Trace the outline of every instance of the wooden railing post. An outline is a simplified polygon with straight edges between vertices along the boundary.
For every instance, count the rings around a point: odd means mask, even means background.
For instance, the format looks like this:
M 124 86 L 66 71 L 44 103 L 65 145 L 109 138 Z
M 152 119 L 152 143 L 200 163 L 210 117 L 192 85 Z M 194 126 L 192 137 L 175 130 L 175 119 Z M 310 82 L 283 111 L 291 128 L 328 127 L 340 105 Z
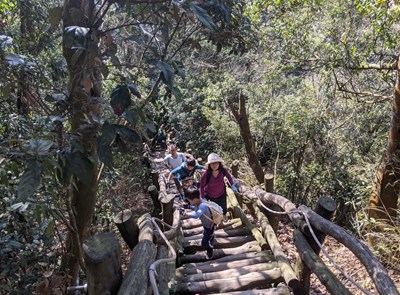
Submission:
M 158 191 L 156 186 L 154 185 L 150 185 L 147 190 L 151 197 L 154 207 L 154 215 L 156 215 L 160 214 L 162 209 L 161 210 L 161 205 L 159 199 L 159 191 Z
M 279 221 L 278 215 L 275 214 L 268 211 L 261 207 L 261 211 L 267 216 L 269 223 L 273 229 L 275 233 L 277 233 Z M 265 191 L 268 192 L 273 193 L 274 191 L 274 175 L 269 173 L 268 173 L 264 175 L 264 181 Z M 265 205 L 272 210 L 275 211 L 282 211 L 280 207 L 277 205 L 272 203 L 268 205 Z
M 135 219 L 130 209 L 126 209 L 118 213 L 114 218 L 114 222 L 116 225 L 121 235 L 124 240 L 128 245 L 131 250 L 135 247 L 138 242 L 139 229 Z
M 151 172 L 151 176 L 153 185 L 155 185 L 158 191 L 159 189 L 160 191 L 159 178 L 159 172 L 155 170 L 152 170 Z
M 120 255 L 120 247 L 117 237 L 112 233 L 100 233 L 87 239 L 83 244 L 83 251 L 86 270 L 86 274 L 88 285 L 88 294 L 117 294 L 119 288 L 122 280 L 122 273 Z
M 298 295 L 305 294 L 309 294 L 310 284 L 310 279 L 311 271 L 304 263 L 301 259 L 298 259 L 296 265 L 296 272 L 298 273 L 300 280 L 300 284 L 298 289 L 295 295 L 300 294 Z M 336 202 L 331 198 L 324 196 L 319 198 L 314 211 L 322 217 L 323 217 L 329 221 L 332 217 L 336 208 Z M 307 240 L 316 255 L 318 255 L 320 251 L 320 248 L 312 237 L 307 236 Z M 322 245 L 325 239 L 326 234 L 318 231 L 313 228 L 314 233 L 315 233 L 318 240 Z
M 232 175 L 234 178 L 238 178 L 239 161 L 239 159 L 238 161 L 237 159 L 233 161 L 231 167 Z

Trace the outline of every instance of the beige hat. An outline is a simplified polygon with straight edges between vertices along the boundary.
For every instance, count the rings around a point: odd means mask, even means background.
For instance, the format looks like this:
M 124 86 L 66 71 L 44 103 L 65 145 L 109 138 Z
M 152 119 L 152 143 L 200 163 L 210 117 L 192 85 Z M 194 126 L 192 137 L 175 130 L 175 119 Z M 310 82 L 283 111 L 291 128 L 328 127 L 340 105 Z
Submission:
M 224 162 L 220 157 L 219 155 L 215 153 L 212 153 L 208 155 L 207 162 L 205 165 L 212 164 L 210 163 L 215 163 L 220 162 L 223 166 Z

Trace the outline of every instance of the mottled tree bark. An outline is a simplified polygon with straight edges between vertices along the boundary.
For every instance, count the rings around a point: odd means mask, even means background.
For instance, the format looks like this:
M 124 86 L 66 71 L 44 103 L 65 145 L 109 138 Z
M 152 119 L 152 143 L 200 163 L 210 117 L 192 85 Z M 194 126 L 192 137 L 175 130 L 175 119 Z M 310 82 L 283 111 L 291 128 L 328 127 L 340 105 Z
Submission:
M 400 64 L 398 60 L 397 67 L 396 80 L 393 97 L 392 106 L 392 114 L 388 140 L 386 150 L 381 160 L 381 162 L 376 172 L 369 204 L 369 216 L 376 219 L 390 221 L 392 217 L 397 217 L 398 199 L 398 195 L 400 191 L 400 184 L 399 180 L 400 174 L 400 161 L 399 157 L 400 151 L 400 80 Z
M 89 177 L 88 175 L 89 182 L 84 182 L 78 178 L 74 179 L 75 185 L 70 184 L 69 194 L 68 198 L 71 202 L 72 209 L 70 214 L 71 223 L 76 225 L 75 232 L 69 232 L 66 243 L 67 251 L 67 255 L 63 260 L 64 264 L 68 269 L 73 281 L 77 278 L 79 270 L 79 262 L 82 262 L 82 258 L 81 243 L 88 237 L 94 211 L 96 200 L 97 184 L 98 156 L 96 150 L 96 128 L 89 128 L 83 129 L 82 126 L 87 126 L 92 114 L 98 114 L 98 110 L 95 98 L 101 96 L 101 80 L 94 79 L 97 75 L 96 70 L 96 61 L 98 54 L 98 46 L 96 41 L 92 37 L 95 33 L 97 28 L 94 27 L 95 20 L 93 19 L 94 11 L 94 0 L 65 0 L 63 11 L 63 28 L 74 26 L 89 28 L 91 33 L 87 34 L 85 42 L 85 47 L 78 59 L 74 55 L 77 50 L 68 48 L 63 41 L 63 54 L 68 66 L 69 76 L 69 92 L 68 101 L 70 108 L 70 115 L 69 120 L 71 124 L 71 132 L 79 138 L 79 142 L 83 149 L 84 156 L 90 159 L 92 164 Z M 93 127 L 97 127 L 93 122 L 89 122 Z

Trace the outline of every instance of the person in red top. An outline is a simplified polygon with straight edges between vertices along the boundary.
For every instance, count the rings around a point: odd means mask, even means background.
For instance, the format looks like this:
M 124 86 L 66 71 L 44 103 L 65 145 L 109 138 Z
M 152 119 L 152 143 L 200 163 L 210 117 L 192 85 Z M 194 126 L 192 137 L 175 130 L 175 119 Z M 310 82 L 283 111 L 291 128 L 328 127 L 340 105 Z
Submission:
M 200 193 L 201 197 L 214 202 L 218 204 L 222 207 L 224 216 L 226 219 L 227 207 L 227 196 L 225 184 L 224 177 L 226 177 L 233 190 L 237 193 L 237 189 L 229 172 L 223 166 L 224 162 L 217 153 L 212 153 L 208 157 L 206 165 L 205 163 L 206 170 L 202 175 L 200 181 Z

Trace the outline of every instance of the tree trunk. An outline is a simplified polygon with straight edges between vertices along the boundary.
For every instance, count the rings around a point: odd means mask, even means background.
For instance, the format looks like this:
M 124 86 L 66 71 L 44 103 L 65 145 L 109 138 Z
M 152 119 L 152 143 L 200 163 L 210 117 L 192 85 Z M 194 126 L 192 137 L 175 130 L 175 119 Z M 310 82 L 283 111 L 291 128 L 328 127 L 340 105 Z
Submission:
M 230 110 L 234 116 L 238 125 L 240 129 L 240 133 L 244 142 L 248 158 L 249 164 L 255 176 L 259 183 L 264 183 L 264 173 L 259 161 L 256 151 L 255 145 L 254 141 L 252 137 L 249 123 L 248 118 L 246 111 L 245 96 L 240 93 L 239 96 L 239 107 L 237 110 L 235 107 L 232 99 L 228 100 Z
M 399 159 L 400 149 L 400 78 L 400 62 L 398 59 L 397 66 L 396 81 L 394 91 L 392 105 L 392 114 L 388 140 L 385 154 L 383 156 L 380 165 L 377 170 L 369 203 L 369 217 L 388 221 L 392 218 L 397 216 L 398 200 L 398 195 L 400 191 L 400 183 L 398 180 L 400 176 L 400 163 Z
M 98 156 L 96 150 L 96 128 L 81 128 L 89 123 L 87 120 L 93 113 L 98 114 L 99 110 L 95 109 L 98 105 L 93 105 L 93 98 L 101 96 L 101 81 L 97 80 L 99 77 L 95 67 L 98 54 L 98 46 L 96 41 L 91 38 L 92 34 L 89 34 L 85 39 L 85 48 L 77 58 L 77 49 L 69 47 L 63 39 L 63 54 L 68 66 L 69 76 L 69 89 L 68 102 L 70 106 L 70 113 L 71 133 L 76 136 L 80 145 L 83 149 L 82 156 L 87 159 L 90 159 L 91 164 L 87 174 L 85 181 L 77 178 L 73 179 L 74 184 L 70 184 L 69 195 L 67 199 L 71 200 L 70 205 L 70 222 L 75 225 L 75 232 L 68 232 L 66 245 L 67 249 L 66 256 L 64 261 L 74 282 L 78 276 L 79 268 L 79 262 L 82 258 L 81 244 L 88 236 L 96 201 L 98 161 Z M 63 17 L 63 27 L 75 26 L 89 28 L 92 32 L 96 32 L 96 28 L 92 25 L 94 22 L 93 18 L 95 5 L 94 0 L 67 0 L 64 2 Z M 88 84 L 93 87 L 87 87 Z M 91 83 L 87 80 L 90 79 Z

